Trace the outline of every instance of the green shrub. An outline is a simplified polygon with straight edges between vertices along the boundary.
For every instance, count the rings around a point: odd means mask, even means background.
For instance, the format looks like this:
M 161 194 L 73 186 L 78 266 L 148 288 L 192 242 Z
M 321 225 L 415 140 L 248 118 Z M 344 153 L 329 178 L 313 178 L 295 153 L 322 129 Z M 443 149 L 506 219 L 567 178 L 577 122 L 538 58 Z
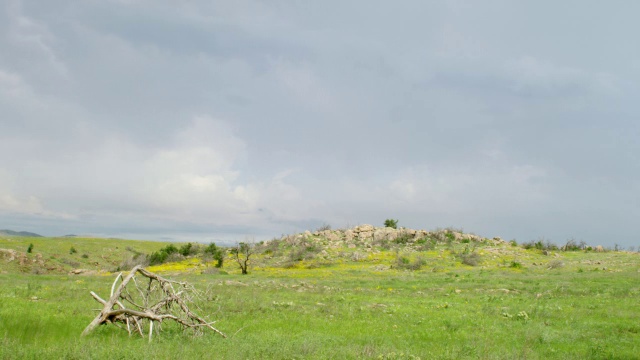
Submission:
M 566 242 L 566 244 L 560 249 L 563 251 L 578 251 L 583 249 L 584 248 L 584 244 L 577 244 L 575 240 L 571 239 Z
M 27 249 L 27 253 L 32 253 L 32 251 L 34 247 L 35 246 L 31 243 L 30 243 Z
M 151 253 L 148 258 L 149 265 L 157 265 L 166 262 L 170 255 L 178 253 L 179 249 L 172 244 L 170 244 L 156 252 Z
M 437 244 L 437 240 L 429 237 L 427 237 L 416 240 L 414 244 L 415 244 L 416 250 L 421 251 L 426 251 L 433 250 Z
M 77 250 L 73 247 L 71 247 L 69 251 L 69 255 L 70 253 L 71 255 L 77 253 Z
M 393 243 L 397 244 L 406 245 L 412 238 L 412 236 L 408 234 L 401 234 L 393 240 Z
M 544 242 L 543 240 L 539 240 L 535 241 L 531 240 L 533 241 L 526 242 L 521 245 L 525 249 L 530 249 L 545 250 L 550 251 L 554 250 L 558 250 L 558 246 L 548 241 Z
M 518 269 L 522 268 L 522 264 L 521 263 L 514 260 L 513 262 L 512 260 L 509 267 L 511 268 L 515 268 Z
M 191 243 L 190 242 L 181 246 L 178 252 L 179 253 L 183 256 L 186 256 L 184 257 L 197 253 L 198 248 Z
M 208 255 L 212 257 L 216 262 L 215 267 L 220 269 L 223 265 L 224 259 L 224 250 L 220 248 L 214 243 L 210 243 L 205 249 L 204 251 L 205 255 Z
M 398 220 L 396 219 L 386 219 L 384 222 L 384 226 L 387 227 L 395 229 L 397 229 Z

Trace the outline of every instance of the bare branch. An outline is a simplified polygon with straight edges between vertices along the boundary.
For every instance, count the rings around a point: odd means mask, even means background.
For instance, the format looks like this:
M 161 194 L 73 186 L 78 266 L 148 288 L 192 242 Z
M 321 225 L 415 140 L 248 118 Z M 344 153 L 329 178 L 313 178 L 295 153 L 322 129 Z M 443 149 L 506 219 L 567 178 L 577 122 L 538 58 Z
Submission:
M 145 336 L 141 321 L 146 319 L 150 322 L 148 336 L 151 342 L 155 322 L 158 322 L 156 332 L 160 331 L 163 320 L 168 319 L 180 324 L 185 329 L 191 329 L 199 333 L 201 328 L 206 327 L 226 338 L 226 335 L 212 326 L 213 322 L 209 322 L 191 311 L 187 303 L 191 302 L 191 295 L 199 296 L 197 290 L 189 283 L 170 280 L 148 271 L 140 266 L 135 266 L 125 278 L 119 273 L 112 285 L 110 301 L 104 300 L 94 292 L 90 292 L 91 296 L 104 306 L 98 315 L 85 329 L 82 333 L 83 337 L 93 331 L 98 325 L 111 323 L 117 326 L 118 322 L 126 325 L 127 332 L 131 335 L 131 323 L 141 336 Z M 137 272 L 150 280 L 144 292 L 135 278 Z M 133 279 L 134 294 L 140 294 L 142 306 L 126 288 Z M 179 286 L 180 291 L 176 292 L 174 285 Z M 131 305 L 137 309 L 132 309 L 124 304 Z M 120 285 L 116 288 L 116 283 L 121 279 Z M 148 306 L 151 302 L 154 306 Z M 178 305 L 177 309 L 174 305 Z

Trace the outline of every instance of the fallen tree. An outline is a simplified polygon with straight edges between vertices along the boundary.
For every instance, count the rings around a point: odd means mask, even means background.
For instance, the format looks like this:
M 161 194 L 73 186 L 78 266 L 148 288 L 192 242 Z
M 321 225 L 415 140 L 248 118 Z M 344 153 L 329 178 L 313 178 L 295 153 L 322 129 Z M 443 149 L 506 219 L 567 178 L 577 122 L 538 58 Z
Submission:
M 188 305 L 193 303 L 193 297 L 198 295 L 198 291 L 189 283 L 170 280 L 148 271 L 140 266 L 135 266 L 125 278 L 121 272 L 116 278 L 113 283 L 109 300 L 104 300 L 93 291 L 89 292 L 95 300 L 102 304 L 103 308 L 93 321 L 84 330 L 81 336 L 86 336 L 94 330 L 97 326 L 110 323 L 122 328 L 125 326 L 129 334 L 137 333 L 144 337 L 147 323 L 149 342 L 152 338 L 154 323 L 156 323 L 159 331 L 164 320 L 171 320 L 177 323 L 185 330 L 190 329 L 199 334 L 207 328 L 226 338 L 226 335 L 212 326 L 213 322 L 209 322 L 190 310 Z M 144 277 L 144 281 L 139 281 L 135 278 L 137 273 Z M 116 287 L 120 279 L 120 285 Z

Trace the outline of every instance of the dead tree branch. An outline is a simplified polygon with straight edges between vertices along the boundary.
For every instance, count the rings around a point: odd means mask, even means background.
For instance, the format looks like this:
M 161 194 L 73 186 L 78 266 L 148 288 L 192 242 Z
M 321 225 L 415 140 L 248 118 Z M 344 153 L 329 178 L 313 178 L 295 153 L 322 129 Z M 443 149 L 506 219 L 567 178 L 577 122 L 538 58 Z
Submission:
M 93 291 L 89 293 L 93 298 L 104 306 L 96 318 L 84 329 L 82 336 L 89 334 L 99 325 L 110 323 L 114 324 L 123 323 L 131 336 L 133 330 L 145 337 L 144 326 L 148 321 L 148 336 L 151 341 L 155 321 L 159 330 L 164 319 L 172 320 L 181 325 L 184 330 L 191 329 L 198 334 L 202 333 L 202 328 L 208 328 L 226 338 L 226 335 L 212 326 L 213 322 L 207 321 L 190 310 L 189 306 L 193 301 L 192 297 L 198 295 L 197 290 L 191 285 L 185 282 L 180 282 L 167 279 L 146 270 L 140 266 L 135 266 L 127 276 L 123 277 L 121 273 L 117 276 L 111 288 L 111 295 L 108 301 L 103 299 Z M 135 274 L 139 274 L 149 280 L 148 284 L 136 281 Z M 120 285 L 116 287 L 118 280 L 122 280 Z M 130 292 L 128 286 L 136 288 Z

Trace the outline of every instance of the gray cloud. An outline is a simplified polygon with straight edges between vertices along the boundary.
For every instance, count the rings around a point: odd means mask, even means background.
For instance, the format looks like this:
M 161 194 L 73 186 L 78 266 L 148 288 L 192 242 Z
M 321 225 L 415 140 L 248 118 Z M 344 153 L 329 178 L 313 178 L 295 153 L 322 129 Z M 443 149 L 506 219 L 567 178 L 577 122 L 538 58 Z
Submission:
M 456 226 L 488 236 L 498 235 L 524 241 L 544 237 L 561 242 L 572 236 L 591 243 L 637 245 L 630 223 L 637 215 L 639 134 L 637 106 L 640 50 L 633 37 L 638 26 L 629 3 L 541 2 L 518 4 L 509 1 L 467 2 L 328 2 L 310 3 L 117 1 L 36 3 L 13 0 L 0 7 L 0 211 L 7 226 L 49 234 L 78 233 L 151 238 L 238 240 L 246 236 L 264 238 L 315 227 L 327 221 L 336 227 L 364 223 L 380 224 L 388 217 L 400 218 L 400 225 L 425 228 Z

